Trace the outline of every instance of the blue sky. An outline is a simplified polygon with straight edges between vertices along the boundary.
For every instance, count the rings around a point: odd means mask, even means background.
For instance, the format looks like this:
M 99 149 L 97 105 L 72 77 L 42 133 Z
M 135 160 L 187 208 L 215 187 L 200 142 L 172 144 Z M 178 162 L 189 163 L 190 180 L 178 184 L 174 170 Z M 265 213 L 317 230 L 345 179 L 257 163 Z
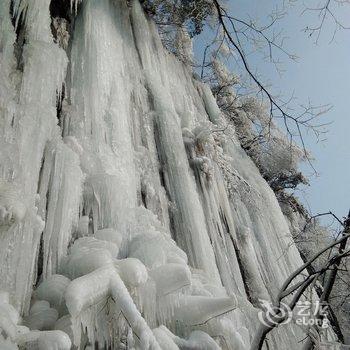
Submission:
M 314 164 L 319 176 L 310 176 L 310 185 L 296 194 L 313 214 L 332 210 L 340 217 L 346 215 L 350 207 L 350 183 L 349 179 L 350 167 L 350 29 L 337 31 L 335 38 L 331 41 L 335 27 L 333 21 L 325 21 L 323 30 L 317 44 L 313 37 L 309 37 L 303 30 L 307 25 L 311 26 L 319 22 L 316 13 L 309 12 L 302 14 L 304 7 L 303 0 L 293 1 L 294 5 L 286 5 L 286 16 L 276 25 L 276 29 L 283 29 L 285 38 L 285 47 L 299 57 L 297 62 L 283 58 L 283 73 L 281 77 L 276 71 L 274 66 L 263 61 L 261 56 L 252 54 L 248 57 L 251 67 L 257 70 L 263 79 L 271 84 L 273 93 L 280 93 L 287 97 L 293 94 L 298 98 L 297 103 L 306 104 L 310 100 L 313 105 L 331 104 L 333 107 L 327 114 L 322 116 L 322 121 L 333 122 L 327 128 L 329 132 L 325 135 L 326 141 L 318 142 L 311 134 L 304 136 L 307 146 L 315 159 Z M 268 23 L 268 16 L 276 5 L 280 6 L 284 2 L 273 0 L 228 0 L 233 16 L 246 19 L 250 17 L 259 19 L 261 24 Z M 334 9 L 339 20 L 350 26 L 350 4 Z M 307 174 L 313 173 L 306 164 L 300 168 Z M 312 6 L 317 5 L 320 1 L 307 0 L 307 5 Z

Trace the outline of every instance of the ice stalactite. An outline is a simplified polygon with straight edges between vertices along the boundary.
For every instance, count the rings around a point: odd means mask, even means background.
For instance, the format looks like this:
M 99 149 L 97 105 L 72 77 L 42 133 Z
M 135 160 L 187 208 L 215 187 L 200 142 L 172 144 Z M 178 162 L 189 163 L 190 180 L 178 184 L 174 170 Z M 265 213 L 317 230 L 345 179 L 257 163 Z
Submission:
M 35 268 L 35 261 L 41 233 L 43 228 L 43 221 L 37 214 L 38 199 L 37 194 L 40 169 L 46 143 L 55 136 L 56 112 L 56 101 L 57 91 L 61 90 L 64 81 L 67 62 L 66 53 L 54 44 L 50 28 L 49 1 L 43 0 L 29 1 L 14 1 L 13 10 L 18 22 L 20 18 L 24 19 L 25 33 L 25 42 L 22 53 L 23 71 L 17 70 L 14 53 L 7 50 L 6 55 L 1 57 L 8 62 L 1 67 L 2 74 L 7 76 L 6 81 L 13 82 L 4 95 L 8 97 L 10 92 L 15 96 L 10 100 L 2 99 L 5 111 L 11 112 L 10 124 L 5 114 L 1 119 L 2 131 L 5 135 L 2 142 L 2 156 L 4 160 L 2 174 L 2 183 L 8 182 L 7 189 L 4 193 L 9 193 L 11 187 L 15 187 L 11 199 L 22 203 L 12 205 L 13 212 L 12 217 L 18 217 L 18 208 L 21 206 L 26 214 L 20 222 L 15 222 L 3 237 L 3 241 L 10 248 L 0 254 L 1 265 L 7 267 L 1 270 L 1 287 L 16 294 L 16 304 L 27 310 Z M 14 43 L 15 37 L 14 27 L 10 28 L 10 2 L 4 1 L 2 5 L 1 15 L 5 17 L 6 9 L 8 18 L 3 22 L 6 27 L 4 34 L 4 47 L 8 48 L 10 40 Z M 15 192 L 21 193 L 21 197 L 15 198 Z M 11 274 L 6 268 L 13 269 L 15 273 Z
M 77 155 L 67 146 L 61 142 L 50 141 L 46 146 L 44 157 L 44 162 L 41 173 L 39 193 L 41 199 L 40 204 L 39 211 L 46 223 L 43 235 L 43 275 L 46 277 L 56 272 L 62 258 L 67 254 L 67 248 L 72 236 L 73 229 L 77 226 L 83 176 L 79 164 Z
M 190 262 L 194 266 L 204 269 L 210 277 L 220 283 L 220 280 L 205 223 L 204 214 L 200 205 L 193 177 L 190 173 L 184 145 L 182 139 L 181 122 L 177 114 L 167 87 L 167 81 L 160 71 L 159 77 L 153 70 L 155 63 L 151 57 L 151 47 L 147 46 L 149 32 L 141 30 L 149 25 L 138 2 L 134 2 L 132 13 L 133 32 L 135 37 L 136 45 L 145 72 L 146 84 L 154 111 L 154 118 L 156 138 L 159 159 L 168 183 L 171 200 L 174 204 L 173 217 L 176 232 L 181 232 L 181 236 L 177 237 L 178 244 L 184 249 L 189 252 Z
M 132 106 L 128 92 L 131 88 L 127 81 L 123 84 L 119 84 L 118 80 L 125 74 L 125 67 L 114 63 L 128 60 L 121 47 L 127 48 L 117 27 L 118 19 L 122 23 L 122 13 L 118 13 L 110 1 L 102 1 L 99 5 L 94 1 L 87 1 L 82 4 L 82 14 L 77 18 L 75 27 L 76 39 L 73 45 L 71 55 L 71 83 L 69 81 L 71 105 L 80 107 L 75 114 L 69 116 L 68 128 L 65 132 L 67 136 L 74 136 L 83 148 L 83 153 L 80 158 L 83 171 L 86 175 L 86 181 L 84 189 L 84 211 L 93 217 L 94 230 L 109 227 L 121 228 L 129 208 L 136 207 L 136 186 L 134 155 L 131 133 L 131 123 L 128 117 L 132 110 Z M 109 14 L 115 13 L 115 19 Z

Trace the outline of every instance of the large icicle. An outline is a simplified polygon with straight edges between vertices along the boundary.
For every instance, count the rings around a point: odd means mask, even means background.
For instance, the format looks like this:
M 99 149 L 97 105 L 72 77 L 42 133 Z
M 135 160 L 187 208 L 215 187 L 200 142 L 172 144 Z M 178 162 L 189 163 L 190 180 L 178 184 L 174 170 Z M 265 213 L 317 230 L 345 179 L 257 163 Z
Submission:
M 7 64 L 1 66 L 1 74 L 7 76 L 5 81 L 9 81 L 9 76 L 20 76 L 14 87 L 18 88 L 17 97 L 13 95 L 11 100 L 6 101 L 6 110 L 11 113 L 10 125 L 6 120 L 9 115 L 1 115 L 2 132 L 5 132 L 4 145 L 4 153 L 7 170 L 3 169 L 1 175 L 5 181 L 11 181 L 16 187 L 16 191 L 21 194 L 22 201 L 21 205 L 26 208 L 26 214 L 22 222 L 15 223 L 3 236 L 3 242 L 6 250 L 0 250 L 1 279 L 0 287 L 12 292 L 15 296 L 16 304 L 27 309 L 35 271 L 35 263 L 43 225 L 41 218 L 37 214 L 37 195 L 40 169 L 46 143 L 55 134 L 56 114 L 56 92 L 61 90 L 65 75 L 67 60 L 66 53 L 53 43 L 50 27 L 49 0 L 14 1 L 14 11 L 18 19 L 21 12 L 25 21 L 25 43 L 22 54 L 23 64 L 23 73 L 15 70 L 15 65 L 9 65 L 14 58 L 10 51 L 8 43 L 14 38 L 14 32 L 10 32 L 8 18 L 4 23 L 8 37 L 5 43 Z M 6 1 L 2 3 L 1 16 L 9 3 Z M 18 216 L 17 208 L 12 217 Z M 12 70 L 5 72 L 2 68 Z
M 87 0 L 82 3 L 82 13 L 78 16 L 75 26 L 75 36 L 71 56 L 71 103 L 80 108 L 75 113 L 70 115 L 66 135 L 75 136 L 84 150 L 81 156 L 82 169 L 87 174 L 85 190 L 85 212 L 93 217 L 93 223 L 95 230 L 108 227 L 113 227 L 125 232 L 125 220 L 129 208 L 136 207 L 136 184 L 133 148 L 129 115 L 132 110 L 130 99 L 130 93 L 131 85 L 127 82 L 120 84 L 120 80 L 126 73 L 125 62 L 130 61 L 124 52 L 129 52 L 128 45 L 123 39 L 121 25 L 126 21 L 122 19 L 123 13 L 116 10 L 115 6 L 108 0 Z
M 39 193 L 41 200 L 39 212 L 45 220 L 46 224 L 43 234 L 43 276 L 46 277 L 56 272 L 61 260 L 67 253 L 67 248 L 72 236 L 72 231 L 77 224 L 81 192 L 82 174 L 79 165 L 77 155 L 67 146 L 60 140 L 57 142 L 51 142 L 47 144 L 44 156 L 44 162 L 41 175 Z
M 151 102 L 154 108 L 158 154 L 166 180 L 166 184 L 175 207 L 172 214 L 177 234 L 176 240 L 183 249 L 188 252 L 190 263 L 195 267 L 204 269 L 209 277 L 220 283 L 220 279 L 215 262 L 214 256 L 205 224 L 204 214 L 196 193 L 194 180 L 189 171 L 185 148 L 182 139 L 181 122 L 178 117 L 163 72 L 154 71 L 155 67 L 162 65 L 157 63 L 158 56 L 153 61 L 151 52 L 152 48 L 147 45 L 152 31 L 145 31 L 141 29 L 149 26 L 145 18 L 139 3 L 134 0 L 132 11 L 132 21 L 136 44 L 146 77 L 146 86 L 149 91 Z

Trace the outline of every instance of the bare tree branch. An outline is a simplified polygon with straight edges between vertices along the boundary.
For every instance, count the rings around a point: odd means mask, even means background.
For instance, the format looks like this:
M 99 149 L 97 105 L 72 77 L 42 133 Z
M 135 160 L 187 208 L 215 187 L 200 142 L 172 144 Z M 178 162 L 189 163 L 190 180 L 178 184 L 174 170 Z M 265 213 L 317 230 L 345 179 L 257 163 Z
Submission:
M 309 286 L 316 281 L 328 271 L 330 271 L 323 286 L 323 291 L 319 302 L 328 302 L 338 271 L 342 259 L 350 255 L 350 249 L 345 249 L 350 236 L 350 211 L 349 214 L 342 224 L 343 228 L 342 237 L 324 248 L 316 254 L 293 273 L 289 276 L 281 288 L 274 303 L 275 308 L 279 310 L 281 301 L 289 295 L 295 293 L 292 300 L 288 305 L 292 311 L 297 302 Z M 339 246 L 337 254 L 329 258 L 323 267 L 317 271 L 308 275 L 305 279 L 298 282 L 288 289 L 289 286 L 294 279 L 301 276 L 302 272 L 323 254 L 333 248 L 335 246 Z M 251 345 L 251 350 L 261 350 L 267 334 L 285 320 L 285 318 L 276 318 L 276 322 L 269 324 L 261 324 L 256 333 Z M 313 342 L 311 337 L 309 337 L 305 346 L 305 350 L 310 350 L 313 346 Z M 315 316 L 321 320 L 324 316 L 319 313 Z M 328 215 L 334 215 L 331 211 Z M 319 215 L 327 215 L 326 213 Z
M 245 70 L 260 90 L 264 94 L 268 101 L 270 106 L 269 110 L 270 118 L 280 118 L 282 119 L 287 132 L 291 137 L 291 138 L 295 136 L 291 128 L 290 121 L 295 128 L 303 149 L 305 157 L 312 168 L 316 172 L 315 168 L 313 166 L 305 145 L 304 137 L 302 128 L 313 128 L 315 127 L 309 123 L 315 118 L 309 118 L 303 119 L 304 116 L 311 112 L 310 108 L 301 114 L 296 116 L 292 115 L 284 105 L 278 101 L 252 71 L 247 60 L 246 55 L 242 48 L 234 39 L 226 24 L 227 19 L 231 25 L 233 20 L 239 21 L 233 17 L 228 15 L 225 9 L 221 6 L 217 0 L 213 0 L 214 4 L 216 8 L 219 22 L 225 35 L 230 43 L 238 54 L 243 64 Z M 256 28 L 252 25 L 244 21 L 240 21 L 243 23 L 250 28 L 251 28 L 263 36 L 267 41 L 270 48 L 273 46 L 279 47 L 272 41 L 260 30 Z

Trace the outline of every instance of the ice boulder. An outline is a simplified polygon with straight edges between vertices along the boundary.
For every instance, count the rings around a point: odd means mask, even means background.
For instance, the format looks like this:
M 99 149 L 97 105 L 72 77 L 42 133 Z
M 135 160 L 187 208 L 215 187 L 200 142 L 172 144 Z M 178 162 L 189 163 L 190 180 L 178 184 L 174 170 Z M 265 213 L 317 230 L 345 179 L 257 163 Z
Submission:
M 68 313 L 65 302 L 65 292 L 69 283 L 70 283 L 70 279 L 62 275 L 54 274 L 56 275 L 52 275 L 42 282 L 40 284 L 34 293 L 34 297 L 39 300 L 45 300 L 49 302 L 51 306 L 53 306 L 59 313 L 61 315 Z
M 59 330 L 65 332 L 70 338 L 72 342 L 74 338 L 73 335 L 72 323 L 71 316 L 69 315 L 65 315 L 57 320 L 54 327 L 54 330 Z
M 187 265 L 171 263 L 172 264 L 166 264 L 151 270 L 150 273 L 151 278 L 155 281 L 158 295 L 165 295 L 173 292 L 178 290 L 183 287 L 191 284 L 191 273 Z
M 126 286 L 131 288 L 136 287 L 147 282 L 148 278 L 148 274 L 147 270 L 145 266 L 142 262 L 137 259 L 133 258 L 128 258 L 124 259 L 115 261 L 115 266 L 116 266 L 120 276 L 123 281 L 126 285 Z
M 27 348 L 38 350 L 70 350 L 72 344 L 69 336 L 65 333 L 59 330 L 55 330 L 51 331 L 32 331 L 21 335 L 17 340 L 18 345 Z
M 202 331 L 193 331 L 190 335 L 187 341 L 178 337 L 175 338 L 175 343 L 179 346 L 180 350 L 221 350 L 221 349 L 217 343 L 206 333 Z
M 153 329 L 153 333 L 159 344 L 162 349 L 173 350 L 179 350 L 179 348 L 173 339 L 174 339 L 174 335 L 164 326 L 160 326 L 160 327 Z
M 109 250 L 99 249 L 89 249 L 84 247 L 79 250 L 74 251 L 74 253 L 70 254 L 67 259 L 63 264 L 61 269 L 62 273 L 72 279 L 78 278 L 96 270 L 104 266 L 113 264 L 113 260 L 111 254 Z
M 181 250 L 171 238 L 166 236 L 159 232 L 155 231 L 143 235 L 139 235 L 134 238 L 131 242 L 129 248 L 129 256 L 132 257 L 137 258 L 140 260 L 150 269 L 161 266 L 168 262 L 173 262 L 187 264 L 187 256 L 185 252 Z
M 25 319 L 25 325 L 29 327 L 29 329 L 34 330 L 49 330 L 53 328 L 58 318 L 58 313 L 56 309 L 50 307 L 50 304 L 46 301 L 36 301 L 31 308 L 28 315 Z
M 81 237 L 75 241 L 73 245 L 70 249 L 71 254 L 80 253 L 78 252 L 82 250 L 82 248 L 100 250 L 98 249 L 104 250 L 108 250 L 110 253 L 112 257 L 117 257 L 119 250 L 119 246 L 115 243 L 104 240 L 97 239 L 93 237 Z
M 122 243 L 122 235 L 116 230 L 112 228 L 107 228 L 103 229 L 96 231 L 94 237 L 100 240 L 105 240 L 103 241 L 111 242 L 115 244 L 120 248 Z

